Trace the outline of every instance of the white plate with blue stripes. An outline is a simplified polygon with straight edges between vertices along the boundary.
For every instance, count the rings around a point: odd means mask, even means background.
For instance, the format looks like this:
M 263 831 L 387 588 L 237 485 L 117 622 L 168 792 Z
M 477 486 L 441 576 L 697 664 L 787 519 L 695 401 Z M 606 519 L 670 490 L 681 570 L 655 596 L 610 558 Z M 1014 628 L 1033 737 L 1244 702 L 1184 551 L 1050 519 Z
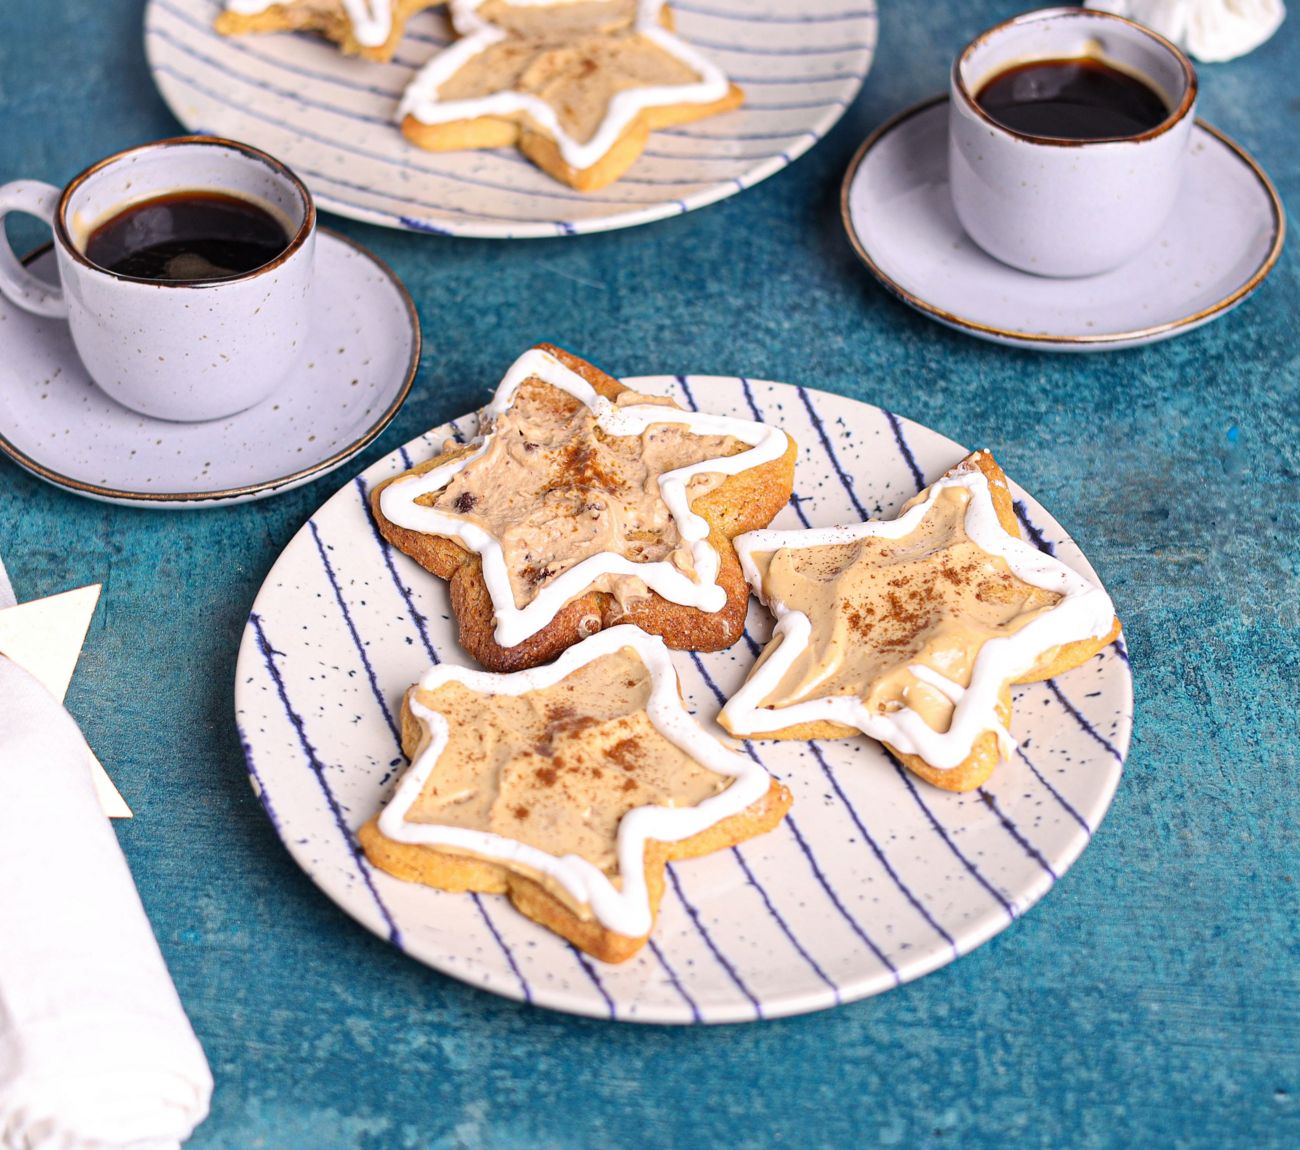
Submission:
M 472 416 L 428 432 L 370 468 L 331 498 L 293 539 L 268 574 L 245 631 L 237 668 L 236 713 L 253 785 L 287 849 L 320 887 L 358 921 L 423 963 L 494 993 L 563 1011 L 618 1020 L 665 1023 L 736 1022 L 812 1011 L 882 992 L 951 962 L 1008 926 L 1045 894 L 1090 842 L 1118 784 L 1131 733 L 1132 683 L 1122 640 L 1061 680 L 1017 688 L 1012 729 L 1021 747 L 984 788 L 966 795 L 946 794 L 915 780 L 866 738 L 816 742 L 753 742 L 749 748 L 796 796 L 791 814 L 779 828 L 736 849 L 673 865 L 656 931 L 638 958 L 617 967 L 594 962 L 496 897 L 445 893 L 395 879 L 370 867 L 358 853 L 353 831 L 379 808 L 404 765 L 395 730 L 403 691 L 435 660 L 470 662 L 457 643 L 445 585 L 381 541 L 366 509 L 369 488 L 475 430 Z M 930 430 L 858 401 L 778 383 L 696 376 L 632 378 L 628 386 L 723 413 L 781 423 L 801 444 L 794 499 L 775 521 L 777 526 L 823 525 L 893 514 L 904 501 L 962 457 L 966 449 Z M 688 706 L 710 724 L 724 696 L 738 687 L 772 626 L 765 610 L 752 601 L 745 640 L 714 655 L 674 652 Z M 1026 537 L 1092 576 L 1083 554 L 1038 504 L 1013 485 Z
M 149 0 L 145 16 L 145 51 L 159 91 L 186 129 L 248 141 L 280 158 L 304 179 L 322 208 L 356 219 L 416 231 L 485 238 L 517 238 L 580 234 L 638 225 L 693 210 L 737 193 L 786 167 L 825 135 L 853 101 L 871 65 L 877 33 L 876 0 L 682 0 L 673 4 L 679 34 L 711 55 L 748 94 L 744 108 L 723 116 L 655 133 L 645 153 L 622 180 L 600 192 L 580 194 L 540 172 L 514 150 L 429 154 L 406 141 L 393 122 L 398 99 L 416 69 L 453 38 L 445 14 L 434 9 L 415 16 L 392 62 L 378 63 L 343 56 L 331 43 L 310 36 L 288 34 L 223 38 L 211 28 L 221 0 Z

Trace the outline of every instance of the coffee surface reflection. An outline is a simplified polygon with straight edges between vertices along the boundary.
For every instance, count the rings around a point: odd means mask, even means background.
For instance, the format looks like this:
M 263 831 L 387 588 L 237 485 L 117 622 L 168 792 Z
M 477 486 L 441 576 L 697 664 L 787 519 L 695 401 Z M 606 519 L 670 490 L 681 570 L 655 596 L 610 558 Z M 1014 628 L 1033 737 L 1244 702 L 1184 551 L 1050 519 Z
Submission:
M 91 232 L 84 253 L 92 263 L 119 276 L 142 280 L 182 283 L 216 281 L 246 274 L 267 264 L 284 252 L 291 240 L 280 221 L 261 206 L 240 197 L 210 191 L 183 191 L 142 201 L 112 215 Z
M 1091 56 L 1033 61 L 1004 69 L 983 84 L 975 96 L 976 103 L 995 121 L 1014 132 L 1044 138 L 1082 141 L 1136 137 L 1154 129 L 1170 116 L 1170 109 L 1158 93 L 1144 81 Z

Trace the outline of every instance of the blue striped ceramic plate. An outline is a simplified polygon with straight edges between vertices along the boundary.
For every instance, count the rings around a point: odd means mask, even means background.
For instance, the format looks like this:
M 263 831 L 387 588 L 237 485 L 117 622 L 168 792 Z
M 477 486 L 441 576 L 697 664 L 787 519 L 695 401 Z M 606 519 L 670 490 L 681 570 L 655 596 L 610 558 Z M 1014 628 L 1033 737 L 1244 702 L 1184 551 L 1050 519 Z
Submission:
M 408 144 L 392 122 L 397 100 L 415 71 L 452 38 L 445 15 L 435 10 L 414 18 L 393 62 L 381 64 L 343 57 L 331 44 L 308 36 L 280 35 L 224 39 L 210 28 L 220 0 L 149 0 L 145 20 L 146 52 L 156 83 L 173 112 L 188 129 L 246 140 L 285 161 L 305 180 L 322 207 L 343 215 L 388 226 L 445 234 L 497 238 L 577 234 L 637 225 L 692 210 L 739 192 L 780 170 L 810 148 L 834 125 L 858 92 L 872 60 L 876 37 L 876 0 L 683 0 L 673 4 L 680 34 L 710 54 L 747 91 L 747 105 L 738 112 L 655 134 L 644 156 L 619 183 L 596 193 L 581 195 L 540 172 L 513 150 L 434 155 Z
M 254 786 L 287 848 L 324 891 L 365 926 L 438 970 L 496 993 L 575 1013 L 633 1021 L 676 1023 L 742 1021 L 815 1010 L 889 989 L 942 966 L 1008 926 L 1046 893 L 1089 843 L 1119 780 L 1131 730 L 1131 679 L 1122 643 L 1062 679 L 1017 689 L 1013 729 L 1022 747 L 982 790 L 964 796 L 938 792 L 901 771 L 869 740 L 752 743 L 750 751 L 787 783 L 796 798 L 790 817 L 776 831 L 733 850 L 673 866 L 657 929 L 640 957 L 617 968 L 596 963 L 517 913 L 500 897 L 449 894 L 405 883 L 373 870 L 359 858 L 351 832 L 375 811 L 403 766 L 396 725 L 403 692 L 435 659 L 468 661 L 456 642 L 444 584 L 380 542 L 365 505 L 369 487 L 475 430 L 471 417 L 429 432 L 366 471 L 327 502 L 290 543 L 267 577 L 245 631 L 237 670 L 236 712 Z M 801 444 L 795 499 L 776 521 L 777 526 L 822 525 L 887 514 L 963 456 L 964 448 L 933 432 L 864 403 L 782 384 L 713 377 L 629 379 L 629 385 L 729 414 L 780 422 Z M 742 680 L 770 629 L 770 619 L 754 602 L 745 640 L 729 651 L 706 655 L 673 653 L 688 703 L 707 722 Z M 1092 573 L 1083 555 L 1039 505 L 1016 489 L 1026 536 L 1082 571 Z

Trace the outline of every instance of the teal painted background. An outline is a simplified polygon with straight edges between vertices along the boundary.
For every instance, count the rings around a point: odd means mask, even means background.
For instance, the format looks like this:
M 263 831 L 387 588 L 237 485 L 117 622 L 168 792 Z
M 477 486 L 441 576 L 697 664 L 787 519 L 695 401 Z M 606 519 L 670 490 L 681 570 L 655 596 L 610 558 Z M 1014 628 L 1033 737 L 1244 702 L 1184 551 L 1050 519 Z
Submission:
M 217 1076 L 213 1113 L 190 1144 L 197 1150 L 644 1147 L 1292 1147 L 1300 1145 L 1300 959 L 1297 838 L 1300 725 L 1300 298 L 1294 242 L 1261 292 L 1231 316 L 1173 342 L 1108 356 L 1069 358 L 995 348 L 934 326 L 885 295 L 857 265 L 838 224 L 839 179 L 856 144 L 883 118 L 943 88 L 948 59 L 973 33 L 1021 7 L 989 0 L 882 0 L 880 53 L 861 97 L 822 145 L 772 180 L 717 206 L 641 229 L 575 239 L 505 243 L 414 236 L 328 219 L 378 253 L 402 275 L 420 308 L 426 343 L 419 381 L 391 429 L 346 471 L 265 503 L 182 515 L 106 507 L 61 493 L 0 460 L 0 548 L 21 599 L 98 581 L 105 590 L 68 703 L 138 816 L 117 828 L 177 984 Z M 515 354 L 539 338 L 566 344 L 621 375 L 687 371 L 777 378 L 878 402 L 966 443 L 987 445 L 1081 542 L 1110 588 L 1126 624 L 1136 680 L 1138 727 L 1125 779 L 1097 839 L 1043 904 L 979 951 L 917 983 L 865 1002 L 797 1020 L 711 1030 L 638 1028 L 572 1019 L 499 1000 L 420 967 L 346 919 L 291 863 L 249 790 L 232 721 L 233 666 L 240 633 L 259 582 L 290 535 L 347 476 L 421 431 L 478 405 Z M 144 69 L 140 0 L 70 0 L 56 5 L 0 4 L 0 181 L 25 176 L 61 183 L 98 156 L 178 130 Z M 1202 68 L 1204 117 L 1253 151 L 1292 203 L 1300 186 L 1300 12 L 1272 42 L 1245 60 Z M 39 232 L 20 223 L 18 244 L 33 247 Z

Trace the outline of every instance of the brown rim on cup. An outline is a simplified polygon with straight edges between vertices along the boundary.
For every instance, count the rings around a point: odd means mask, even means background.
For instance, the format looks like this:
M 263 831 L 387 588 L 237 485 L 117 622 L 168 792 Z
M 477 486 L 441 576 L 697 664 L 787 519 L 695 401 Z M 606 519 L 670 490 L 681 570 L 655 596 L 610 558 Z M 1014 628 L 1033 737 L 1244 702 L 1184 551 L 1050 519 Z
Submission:
M 1097 144 L 1144 141 L 1160 136 L 1180 122 L 1194 106 L 1198 92 L 1198 77 L 1194 66 L 1186 54 L 1167 38 L 1142 24 L 1111 12 L 1079 7 L 1058 7 L 1033 10 L 1007 19 L 984 31 L 970 41 L 954 61 L 952 68 L 952 88 L 978 118 L 1001 131 L 1020 139 L 1037 144 L 1074 148 Z M 1184 82 L 1181 99 L 1161 123 L 1145 132 L 1128 136 L 1094 138 L 1082 140 L 1037 135 L 1021 132 L 991 117 L 979 104 L 967 85 L 962 71 L 971 56 L 994 36 L 1009 28 L 1067 15 L 1072 18 L 1090 18 L 1105 22 L 1119 22 L 1143 34 L 1168 51 L 1177 61 L 1183 73 Z M 1110 66 L 1117 67 L 1114 61 L 1106 60 Z M 1150 77 L 1142 76 L 1143 80 L 1150 83 Z
M 75 176 L 65 187 L 58 201 L 53 224 L 55 237 L 72 259 L 94 272 L 119 280 L 137 282 L 133 277 L 123 276 L 91 261 L 74 241 L 66 222 L 66 213 L 73 196 L 86 181 L 105 168 L 126 158 L 177 145 L 210 145 L 240 152 L 271 169 L 292 185 L 304 208 L 302 222 L 283 250 L 274 259 L 247 272 L 217 281 L 149 281 L 159 287 L 170 288 L 205 289 L 216 283 L 226 284 L 252 279 L 279 267 L 302 247 L 312 233 L 316 222 L 316 210 L 313 198 L 299 177 L 283 163 L 261 150 L 239 141 L 212 135 L 188 135 L 168 138 L 121 150 L 94 163 Z

